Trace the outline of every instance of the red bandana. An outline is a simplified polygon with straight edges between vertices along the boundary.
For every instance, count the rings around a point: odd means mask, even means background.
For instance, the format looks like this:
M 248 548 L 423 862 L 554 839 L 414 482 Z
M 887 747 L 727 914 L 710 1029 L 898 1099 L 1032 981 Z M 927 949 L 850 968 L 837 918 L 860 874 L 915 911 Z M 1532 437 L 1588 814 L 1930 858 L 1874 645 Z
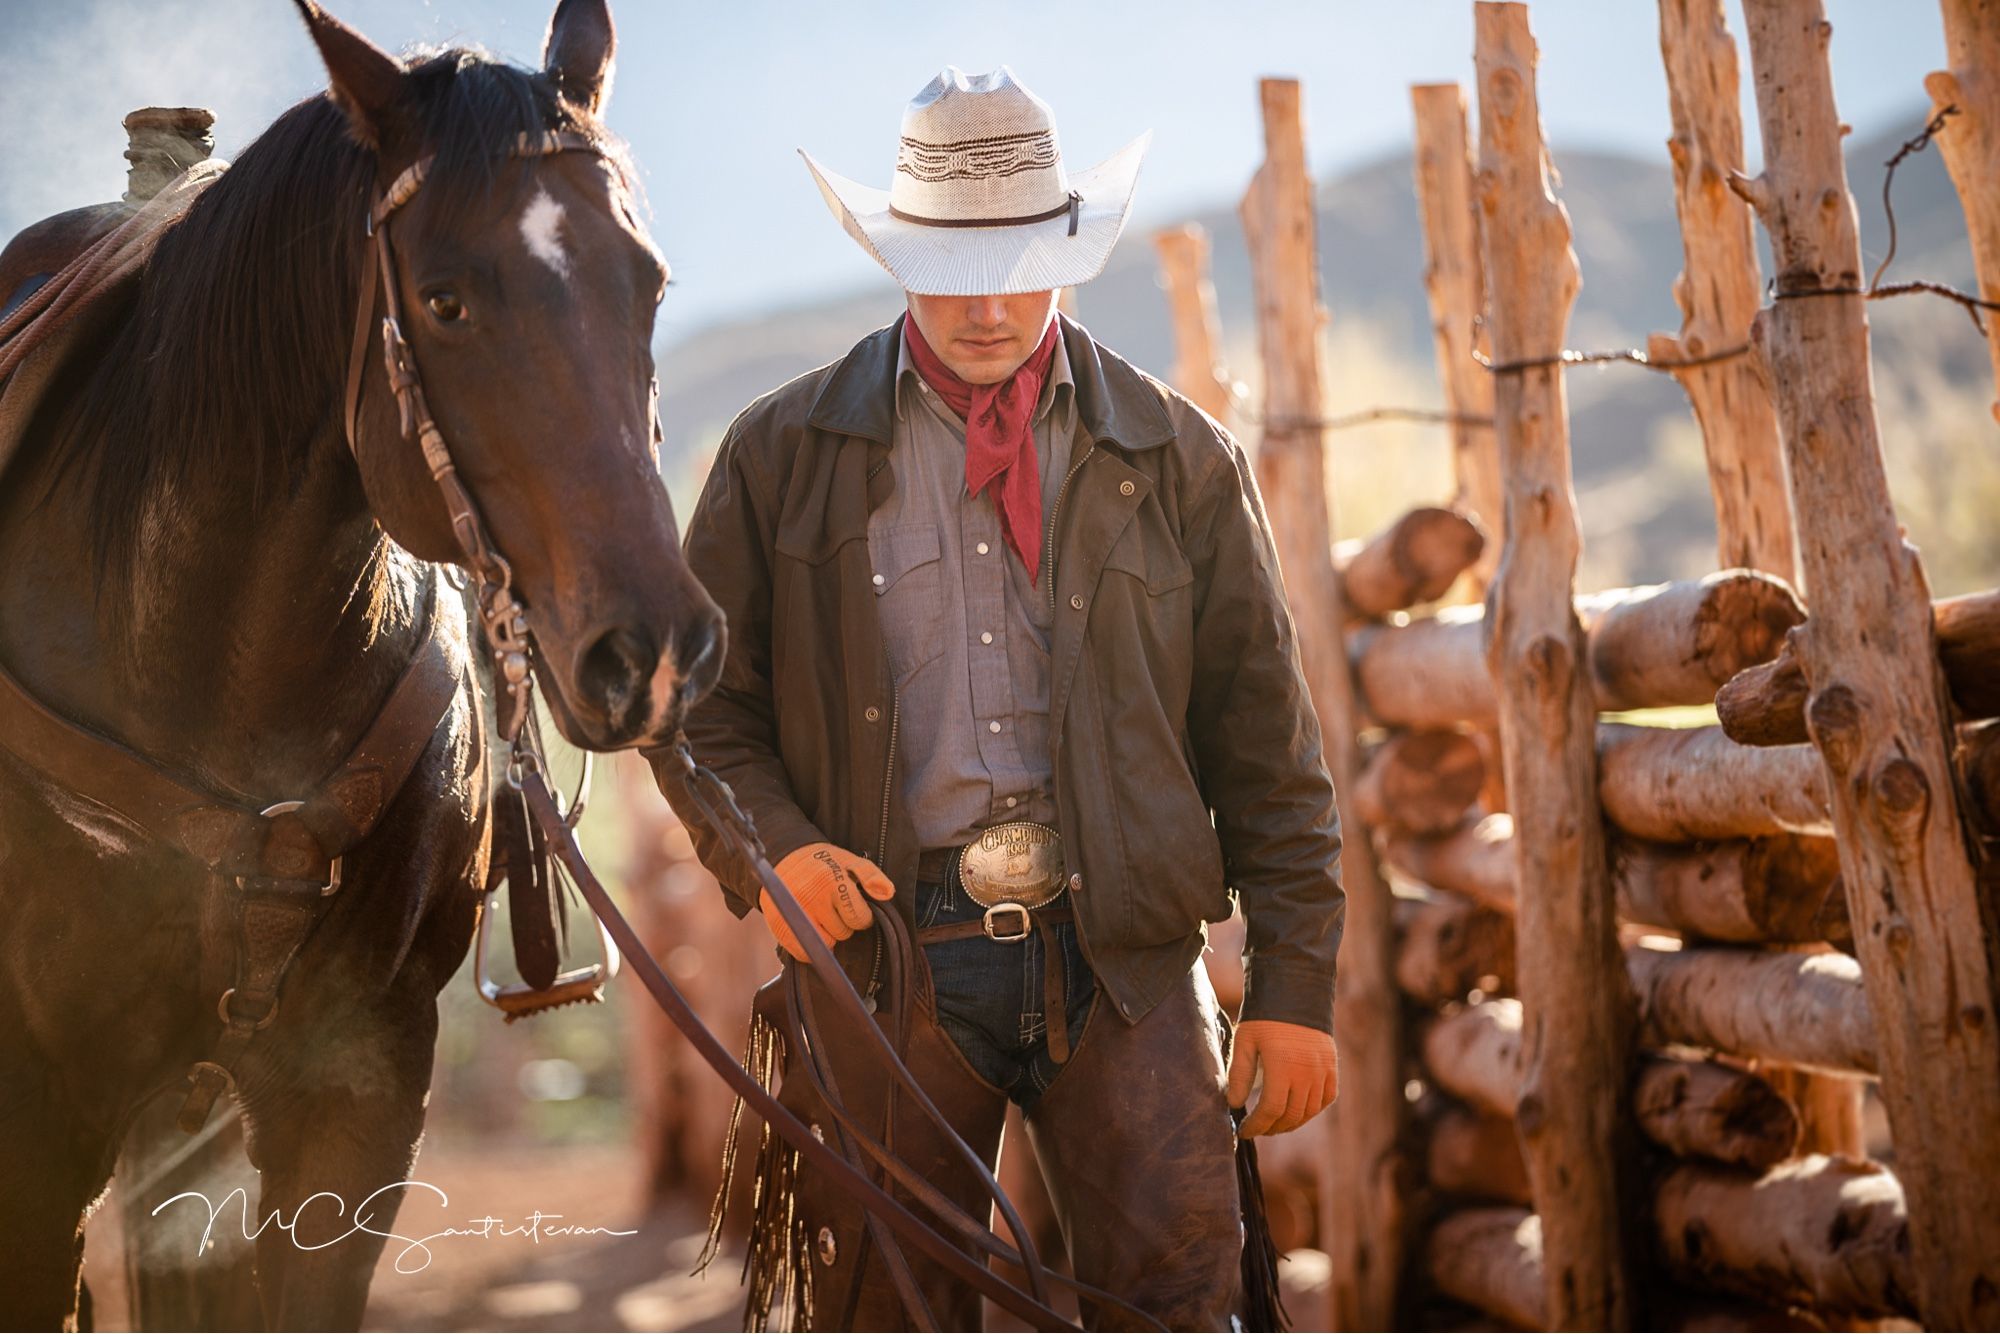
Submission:
M 1052 362 L 1058 334 L 1053 318 L 1039 346 L 1009 378 L 995 385 L 976 385 L 961 380 L 928 345 L 913 318 L 905 316 L 904 327 L 911 360 L 924 381 L 966 422 L 966 488 L 975 496 L 997 478 L 999 483 L 992 494 L 1007 541 L 1035 583 L 1042 539 L 1041 484 L 1032 424 L 1034 411 Z

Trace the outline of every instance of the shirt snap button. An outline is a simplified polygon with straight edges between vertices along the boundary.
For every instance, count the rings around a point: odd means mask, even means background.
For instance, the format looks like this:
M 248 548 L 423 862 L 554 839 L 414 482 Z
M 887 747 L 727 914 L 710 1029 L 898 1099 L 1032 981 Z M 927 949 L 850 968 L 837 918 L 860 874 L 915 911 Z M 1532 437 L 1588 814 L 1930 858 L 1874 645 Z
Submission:
M 1121 495 L 1129 497 L 1135 493 L 1136 488 L 1134 482 L 1127 480 L 1120 483 L 1119 490 Z
M 1082 885 L 1082 877 L 1080 873 L 1072 873 L 1069 878 L 1068 884 L 1069 889 L 1073 892 L 1081 891 Z
M 1080 594 L 1073 594 L 1070 599 L 1070 604 L 1074 610 L 1082 610 L 1084 606 L 1084 600 Z
M 997 721 L 991 721 L 989 724 L 989 732 L 998 734 L 1001 730 L 1001 724 Z
M 982 632 L 980 637 L 982 644 L 986 644 L 990 645 L 993 641 L 993 636 L 991 632 Z
M 881 712 L 879 708 L 871 705 L 866 708 L 864 712 L 865 719 L 871 723 L 879 721 L 881 716 Z
M 881 574 L 877 573 L 872 576 L 872 582 L 877 588 L 885 584 L 885 577 Z
M 984 541 L 977 543 L 976 550 L 977 554 L 984 555 L 989 553 L 989 545 Z

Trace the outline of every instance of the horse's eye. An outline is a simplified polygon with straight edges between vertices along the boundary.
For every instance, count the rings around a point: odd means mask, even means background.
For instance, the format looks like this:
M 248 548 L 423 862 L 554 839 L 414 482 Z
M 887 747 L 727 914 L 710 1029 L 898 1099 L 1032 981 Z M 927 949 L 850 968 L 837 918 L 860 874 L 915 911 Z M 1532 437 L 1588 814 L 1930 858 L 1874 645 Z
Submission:
M 432 293 L 426 300 L 431 313 L 440 321 L 448 323 L 460 320 L 464 315 L 464 308 L 455 294 L 447 291 Z

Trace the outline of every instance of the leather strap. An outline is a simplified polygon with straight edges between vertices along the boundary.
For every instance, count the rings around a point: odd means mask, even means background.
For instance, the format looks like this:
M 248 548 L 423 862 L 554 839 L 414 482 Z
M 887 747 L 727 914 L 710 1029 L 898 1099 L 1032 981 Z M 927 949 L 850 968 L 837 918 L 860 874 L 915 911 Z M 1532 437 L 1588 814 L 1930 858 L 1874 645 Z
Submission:
M 527 772 L 522 785 L 530 807 L 591 908 L 597 913 L 657 1004 L 698 1053 L 765 1124 L 799 1152 L 813 1170 L 827 1174 L 884 1221 L 895 1233 L 1002 1307 L 1041 1330 L 1078 1329 L 1040 1298 L 1024 1292 L 949 1241 L 821 1139 L 757 1082 L 707 1028 L 647 950 L 584 859 L 538 771 Z M 830 983 L 843 1022 L 860 1022 L 887 1045 L 887 1039 L 862 1010 L 860 1000 L 796 903 L 787 895 L 778 902 L 800 917 L 794 928 L 812 936 L 807 948 L 822 975 L 840 974 L 840 981 Z M 907 1089 L 928 1114 L 943 1122 L 926 1095 L 911 1080 Z M 902 1088 L 909 1077 L 897 1064 L 890 1074 Z M 774 873 L 769 880 L 785 893 Z
M 189 1135 L 201 1128 L 253 1038 L 276 1019 L 283 980 L 338 888 L 338 860 L 369 834 L 432 740 L 438 724 L 463 679 L 433 621 L 441 589 L 434 578 L 419 646 L 383 707 L 341 767 L 309 798 L 274 818 L 292 816 L 317 840 L 311 849 L 327 858 L 325 873 L 231 873 L 213 866 L 217 884 L 230 898 L 234 927 L 234 983 L 217 1001 L 224 1030 L 210 1056 L 189 1071 L 190 1086 L 176 1122 Z
M 974 938 L 982 938 L 986 935 L 983 918 L 918 929 L 916 939 L 920 946 Z M 1028 910 L 1031 921 L 1040 926 L 1074 921 L 1073 911 L 1068 908 L 1052 908 Z M 1045 945 L 1049 937 L 1044 937 Z
M 219 1096 L 234 1078 L 234 1068 L 256 1035 L 277 1018 L 282 980 L 319 919 L 327 898 L 313 883 L 262 881 L 239 887 L 232 894 L 235 923 L 235 984 L 221 995 L 217 1008 L 225 1029 L 208 1058 L 195 1064 L 189 1075 L 191 1085 L 176 1119 L 180 1129 L 190 1135 L 201 1129 Z
M 1067 963 L 1053 929 L 1052 914 L 1034 913 L 1032 919 L 1043 946 L 1044 1010 L 1048 1055 L 1057 1065 L 1065 1064 L 1070 1058 L 1071 1048 L 1067 1025 Z
M 56 714 L 0 666 L 0 746 L 56 785 L 100 805 L 148 837 L 178 849 L 222 877 L 325 881 L 335 859 L 360 842 L 372 828 L 425 749 L 462 679 L 442 637 L 432 632 L 428 607 L 422 641 L 383 707 L 348 757 L 305 800 L 255 808 L 216 794 L 174 774 L 121 743 Z

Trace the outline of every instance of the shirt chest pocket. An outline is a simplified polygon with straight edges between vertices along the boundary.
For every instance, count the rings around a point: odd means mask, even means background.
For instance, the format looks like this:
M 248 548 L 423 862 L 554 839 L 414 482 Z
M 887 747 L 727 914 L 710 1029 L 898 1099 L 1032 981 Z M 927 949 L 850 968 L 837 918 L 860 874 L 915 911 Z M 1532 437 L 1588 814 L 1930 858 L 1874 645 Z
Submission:
M 942 577 L 943 567 L 938 524 L 901 524 L 870 531 L 868 539 L 872 571 L 871 580 L 891 666 L 899 685 L 943 654 L 951 628 Z

